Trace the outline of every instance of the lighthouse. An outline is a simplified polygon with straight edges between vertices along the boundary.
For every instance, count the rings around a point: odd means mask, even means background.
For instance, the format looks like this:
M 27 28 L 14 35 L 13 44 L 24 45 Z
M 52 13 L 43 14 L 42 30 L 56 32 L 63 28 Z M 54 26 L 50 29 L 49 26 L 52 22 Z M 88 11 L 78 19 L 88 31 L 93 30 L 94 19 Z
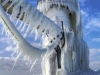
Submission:
M 73 75 L 79 75 L 80 72 L 79 71 L 85 72 L 89 70 L 89 49 L 86 42 L 84 41 L 83 36 L 83 32 L 82 23 L 79 5 L 78 0 L 41 0 L 37 1 L 37 9 L 33 7 L 25 0 L 0 0 L 0 18 L 2 22 L 6 32 L 12 37 L 15 42 L 16 46 L 16 49 L 13 54 L 18 53 L 18 56 L 14 59 L 17 61 L 20 56 L 24 54 L 24 58 L 22 59 L 30 61 L 31 64 L 33 64 L 31 68 L 32 70 L 32 68 L 38 59 L 42 57 L 42 63 L 41 61 L 42 71 L 42 75 Z M 41 43 L 42 41 L 42 49 L 33 46 L 25 40 L 25 38 L 30 31 L 32 31 L 36 33 L 36 37 L 42 34 Z M 23 26 L 21 31 L 23 31 L 27 25 L 27 29 L 23 37 L 19 32 L 12 22 L 13 21 L 17 18 L 17 24 L 20 19 L 22 21 L 19 27 L 20 28 L 23 24 Z M 5 11 L 11 15 L 10 20 L 8 17 L 5 12 Z
M 37 3 L 37 9 L 41 12 L 46 16 L 56 23 L 63 31 L 63 35 L 61 40 L 58 45 L 48 57 L 47 56 L 43 58 L 42 63 L 42 71 L 43 75 L 65 75 L 69 74 L 73 72 L 76 72 L 80 70 L 80 71 L 84 71 L 84 72 L 89 70 L 89 51 L 88 47 L 86 43 L 83 39 L 82 20 L 81 22 L 81 18 L 80 11 L 78 0 L 39 0 Z M 44 48 L 48 46 L 52 43 L 52 39 L 51 42 L 48 41 L 49 39 L 48 35 L 42 42 Z

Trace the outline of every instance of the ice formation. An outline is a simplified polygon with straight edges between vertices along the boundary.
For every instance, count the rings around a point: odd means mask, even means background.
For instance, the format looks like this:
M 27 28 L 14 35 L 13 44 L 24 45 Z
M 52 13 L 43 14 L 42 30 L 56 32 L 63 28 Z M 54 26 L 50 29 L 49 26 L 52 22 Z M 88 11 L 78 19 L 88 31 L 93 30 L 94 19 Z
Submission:
M 64 35 L 65 39 L 64 37 L 65 44 L 64 47 L 60 47 L 61 49 L 61 68 L 58 68 L 57 64 L 53 64 L 56 63 L 58 63 L 57 58 L 57 53 L 54 54 L 53 52 L 51 55 L 51 57 L 49 57 L 48 61 L 44 59 L 48 58 L 44 56 L 42 64 L 43 65 L 42 69 L 43 75 L 67 75 L 69 73 L 75 72 L 79 70 L 84 71 L 88 71 L 89 69 L 89 50 L 86 43 L 83 39 L 82 25 L 81 22 L 80 8 L 79 7 L 78 0 L 39 0 L 37 8 L 42 12 L 48 17 L 52 19 L 62 30 L 62 23 L 64 26 Z M 44 43 L 48 40 L 45 40 L 49 37 L 45 37 L 47 38 L 43 40 L 43 43 L 44 47 L 48 46 L 49 43 Z M 64 43 L 63 41 L 60 41 L 60 43 Z M 57 74 L 60 73 L 62 74 Z M 58 44 L 60 45 L 62 44 Z M 54 67 L 51 67 L 52 66 Z
M 81 22 L 80 8 L 79 7 L 78 0 L 39 0 L 37 4 L 37 9 L 33 7 L 25 0 L 0 0 L 0 19 L 2 22 L 6 32 L 13 37 L 13 39 L 16 43 L 16 49 L 12 56 L 13 56 L 17 51 L 18 55 L 15 60 L 15 63 L 21 55 L 24 55 L 24 60 L 28 60 L 33 64 L 30 70 L 31 70 L 34 65 L 39 58 L 42 57 L 42 64 L 41 62 L 42 68 L 42 74 L 45 75 L 65 75 L 69 74 L 73 72 L 77 72 L 79 70 L 84 71 L 84 72 L 89 70 L 89 51 L 88 47 L 86 43 L 83 39 L 82 25 Z M 35 32 L 36 34 L 36 38 L 40 35 L 42 34 L 42 43 L 43 49 L 40 49 L 33 46 L 26 41 L 25 38 L 30 31 Z M 21 20 L 22 21 L 18 29 L 22 28 L 21 31 L 25 30 L 25 27 L 28 26 L 28 27 L 23 37 L 22 35 L 21 35 L 12 22 L 17 18 L 18 19 L 16 22 L 17 25 L 19 20 Z M 5 12 L 11 14 L 10 20 L 8 17 Z

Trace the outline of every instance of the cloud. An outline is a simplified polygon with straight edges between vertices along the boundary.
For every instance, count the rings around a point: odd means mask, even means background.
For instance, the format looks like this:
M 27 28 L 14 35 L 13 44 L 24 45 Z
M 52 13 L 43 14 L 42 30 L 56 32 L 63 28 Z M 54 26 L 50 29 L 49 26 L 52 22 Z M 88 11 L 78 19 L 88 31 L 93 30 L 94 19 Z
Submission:
M 83 23 L 84 25 L 85 23 L 85 29 L 89 29 L 94 28 L 92 29 L 96 28 L 100 28 L 100 13 L 93 14 L 95 15 L 94 17 L 92 13 L 92 15 L 89 14 L 90 12 L 86 10 L 81 10 L 82 17 Z
M 100 49 L 92 48 L 94 49 L 90 49 L 90 56 L 97 56 L 95 55 L 100 54 Z
M 9 37 L 3 36 L 5 37 L 0 36 L 0 42 L 3 43 L 7 44 L 8 45 L 13 44 L 13 42 L 11 38 Z
M 79 0 L 79 1 L 81 4 L 81 6 L 84 6 L 86 1 L 87 0 Z
M 12 59 L 8 57 L 3 57 L 5 58 L 1 57 L 0 58 L 0 75 L 40 75 L 41 73 L 41 66 L 40 68 L 41 64 L 40 66 L 40 61 L 36 63 L 36 64 L 33 68 L 32 72 L 29 71 L 31 66 L 32 65 L 27 65 L 26 62 L 19 59 L 16 64 L 12 72 L 11 73 L 12 66 L 13 68 L 14 63 L 13 59 Z
M 91 14 L 89 7 L 88 10 L 86 9 L 81 10 L 82 18 L 82 20 L 84 31 L 85 34 L 83 35 L 88 36 L 86 35 L 91 34 L 91 32 L 95 31 L 96 32 L 100 32 L 100 13 L 95 13 Z
M 100 28 L 100 17 L 95 17 L 91 18 L 88 22 L 86 26 L 86 29 L 96 28 Z
M 0 50 L 0 57 L 5 51 L 4 50 Z
M 87 12 L 83 10 L 81 10 L 81 12 L 83 20 L 87 18 L 86 17 L 90 16 L 89 15 L 88 12 Z
M 96 42 L 100 42 L 100 38 L 93 38 L 92 41 Z
M 94 61 L 96 62 L 91 62 L 90 64 L 90 68 L 93 70 L 99 70 L 100 68 L 100 61 Z
M 15 50 L 15 46 L 12 39 L 8 37 L 4 36 L 0 36 L 0 45 L 1 43 L 0 50 L 0 55 L 5 55 L 3 56 L 7 55 L 5 53 L 14 51 Z
M 99 49 L 93 48 L 95 49 L 90 49 L 90 68 L 93 70 L 99 70 L 100 68 L 100 49 Z
M 90 62 L 99 61 L 100 61 L 100 47 L 99 49 L 93 48 L 94 49 L 90 49 Z
M 11 52 L 15 50 L 15 47 L 11 45 L 9 47 L 8 45 L 5 49 L 5 51 Z

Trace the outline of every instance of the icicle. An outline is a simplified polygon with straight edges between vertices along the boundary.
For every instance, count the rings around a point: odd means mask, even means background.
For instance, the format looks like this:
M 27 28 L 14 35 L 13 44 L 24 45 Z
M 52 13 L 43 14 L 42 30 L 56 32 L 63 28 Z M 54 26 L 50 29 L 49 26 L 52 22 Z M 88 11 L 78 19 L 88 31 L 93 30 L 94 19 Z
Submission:
M 38 46 L 38 48 L 39 48 L 42 42 L 41 40 Z
M 38 21 L 36 23 L 36 27 L 37 25 L 36 29 L 40 24 L 43 18 L 43 14 L 39 13 L 38 14 L 38 19 L 37 17 Z
M 4 26 L 3 25 L 1 36 L 2 34 L 3 36 L 4 32 L 6 33 L 5 29 L 6 30 L 8 28 Z M 4 24 L 5 26 L 5 24 L 1 17 L 0 16 L 0 20 L 1 24 Z
M 38 28 L 38 33 L 42 33 L 43 30 L 46 29 L 46 25 L 48 22 L 48 18 L 45 18 L 44 16 L 40 17 L 43 18 L 43 22 L 42 20 L 39 30 Z M 47 26 L 48 26 L 48 25 L 47 24 Z
M 27 16 L 27 20 L 25 21 L 29 22 L 30 17 L 32 17 L 32 8 L 30 6 L 27 11 L 28 12 L 25 12 Z
M 19 1 L 17 0 L 13 0 L 12 2 L 7 9 L 6 11 L 7 13 L 9 9 L 17 2 Z M 7 0 L 5 0 L 5 1 L 6 1 Z
M 29 54 L 30 58 L 29 56 L 30 64 L 33 60 L 32 57 L 33 59 L 32 52 L 30 52 Z
M 9 38 L 10 37 L 10 33 L 8 31 L 7 37 Z
M 19 19 L 17 19 L 15 26 L 17 26 L 19 22 Z
M 15 6 L 13 9 L 12 16 L 11 14 L 10 20 L 13 21 L 14 21 L 14 19 L 18 16 L 20 9 L 20 7 L 19 6 Z
M 39 11 L 37 9 L 36 12 L 34 16 L 33 16 L 35 21 L 34 28 L 36 29 L 38 26 L 35 24 L 38 23 L 38 19 Z
M 15 62 L 12 68 L 11 72 L 12 72 L 15 66 L 17 61 L 21 54 L 21 51 L 18 56 L 14 59 L 15 61 Z
M 29 23 L 25 22 L 23 26 L 21 31 L 24 31 L 27 24 L 28 26 L 28 24 Z
M 32 60 L 30 60 L 29 63 L 32 64 Z
M 30 60 L 32 60 L 34 62 L 35 61 L 37 56 L 36 55 L 35 53 L 33 58 L 33 56 L 31 52 L 30 54 Z
M 32 29 L 33 25 L 33 14 L 35 10 L 34 9 L 33 7 L 30 13 L 29 20 L 30 21 L 27 29 L 24 35 L 25 38 L 31 29 Z
M 19 58 L 21 55 L 21 51 L 14 60 L 16 62 Z
M 30 23 L 30 18 L 32 17 L 33 14 L 32 15 L 33 11 L 31 11 L 31 9 L 26 13 L 27 14 L 26 19 L 24 23 L 24 25 L 21 31 L 23 31 L 25 29 L 25 27 L 28 23 Z M 31 12 L 30 11 L 31 11 Z
M 47 12 L 48 10 L 48 5 L 46 1 L 45 6 Z
M 59 1 L 58 3 L 58 10 L 60 10 L 60 6 L 61 8 Z
M 3 35 L 5 31 L 4 27 L 3 26 L 1 35 Z
M 9 0 L 4 0 L 4 2 L 2 3 L 2 7 L 3 6 L 8 3 Z
M 27 29 L 24 35 L 24 37 L 26 37 L 28 33 L 32 28 L 33 27 L 33 23 L 34 22 L 30 21 Z M 24 26 L 21 31 L 25 30 L 24 29 L 23 30 Z M 31 20 L 32 20 L 32 19 L 31 18 Z
M 40 30 L 40 24 L 43 18 L 43 14 L 39 13 L 41 14 L 37 17 L 40 19 L 36 22 L 37 28 L 36 26 L 37 30 L 37 38 L 40 34 L 39 32 L 38 34 L 38 30 Z M 42 31 L 41 30 L 41 32 L 42 32 Z
M 12 72 L 15 66 L 17 61 L 16 61 L 13 66 L 11 70 L 11 72 Z
M 27 0 L 18 0 L 18 6 L 20 6 Z
M 33 34 L 34 31 L 32 30 L 30 34 Z
M 35 41 L 36 41 L 38 37 L 38 33 L 36 29 L 35 31 Z
M 17 19 L 21 19 L 21 18 L 24 12 L 26 12 L 31 6 L 31 5 L 27 3 L 27 4 L 24 5 L 20 15 L 19 14 L 19 18 Z M 18 21 L 19 20 L 17 20 L 17 21 Z
M 32 65 L 30 69 L 30 73 L 31 72 L 33 67 L 37 60 L 37 58 Z
M 25 22 L 27 18 L 27 14 L 26 13 L 28 12 L 25 12 L 24 17 L 21 23 L 18 28 L 19 30 Z M 21 31 L 22 31 L 22 30 L 21 29 Z
M 8 32 L 6 32 L 6 36 L 8 36 Z
M 18 50 L 19 52 L 19 48 L 20 49 L 18 45 L 17 46 L 15 50 L 11 55 L 12 57 Z
M 25 27 L 26 27 L 26 23 L 25 23 L 22 28 L 21 32 L 24 31 Z
M 23 23 L 22 21 L 18 28 L 19 29 L 22 27 Z
M 25 61 L 26 59 L 26 55 L 25 55 L 22 60 Z
M 20 9 L 21 4 L 25 1 L 23 0 L 19 0 L 19 2 L 14 6 L 13 11 L 11 17 L 11 21 L 12 21 L 18 16 Z

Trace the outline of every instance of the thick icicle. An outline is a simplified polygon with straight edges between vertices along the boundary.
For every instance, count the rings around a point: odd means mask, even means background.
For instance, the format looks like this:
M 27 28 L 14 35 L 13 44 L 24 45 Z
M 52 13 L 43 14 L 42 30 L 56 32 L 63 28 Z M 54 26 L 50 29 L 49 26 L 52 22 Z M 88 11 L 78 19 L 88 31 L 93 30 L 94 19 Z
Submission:
M 3 35 L 5 31 L 5 29 L 3 27 L 1 35 Z
M 18 19 L 16 24 L 17 24 L 19 19 L 21 19 L 23 15 L 31 6 L 30 4 L 26 3 L 25 3 L 21 12 Z
M 13 21 L 18 15 L 20 11 L 20 8 L 21 4 L 26 0 L 19 0 L 17 4 L 14 6 L 13 11 L 11 17 L 11 21 Z
M 33 7 L 30 13 L 29 20 L 29 24 L 27 29 L 24 35 L 24 37 L 26 37 L 28 33 L 33 27 L 33 21 L 32 21 L 34 10 Z
M 7 9 L 6 11 L 7 13 L 9 9 L 17 2 L 19 1 L 17 0 L 13 0 L 12 2 Z
M 37 61 L 37 58 L 32 65 L 30 69 L 30 73 L 31 72 L 33 67 Z
M 10 0 L 4 0 L 4 3 L 3 1 L 2 6 L 3 6 Z
M 20 7 L 16 5 L 13 9 L 13 11 L 10 19 L 12 20 L 10 21 L 14 21 L 15 19 L 18 15 L 20 10 L 19 11 Z

